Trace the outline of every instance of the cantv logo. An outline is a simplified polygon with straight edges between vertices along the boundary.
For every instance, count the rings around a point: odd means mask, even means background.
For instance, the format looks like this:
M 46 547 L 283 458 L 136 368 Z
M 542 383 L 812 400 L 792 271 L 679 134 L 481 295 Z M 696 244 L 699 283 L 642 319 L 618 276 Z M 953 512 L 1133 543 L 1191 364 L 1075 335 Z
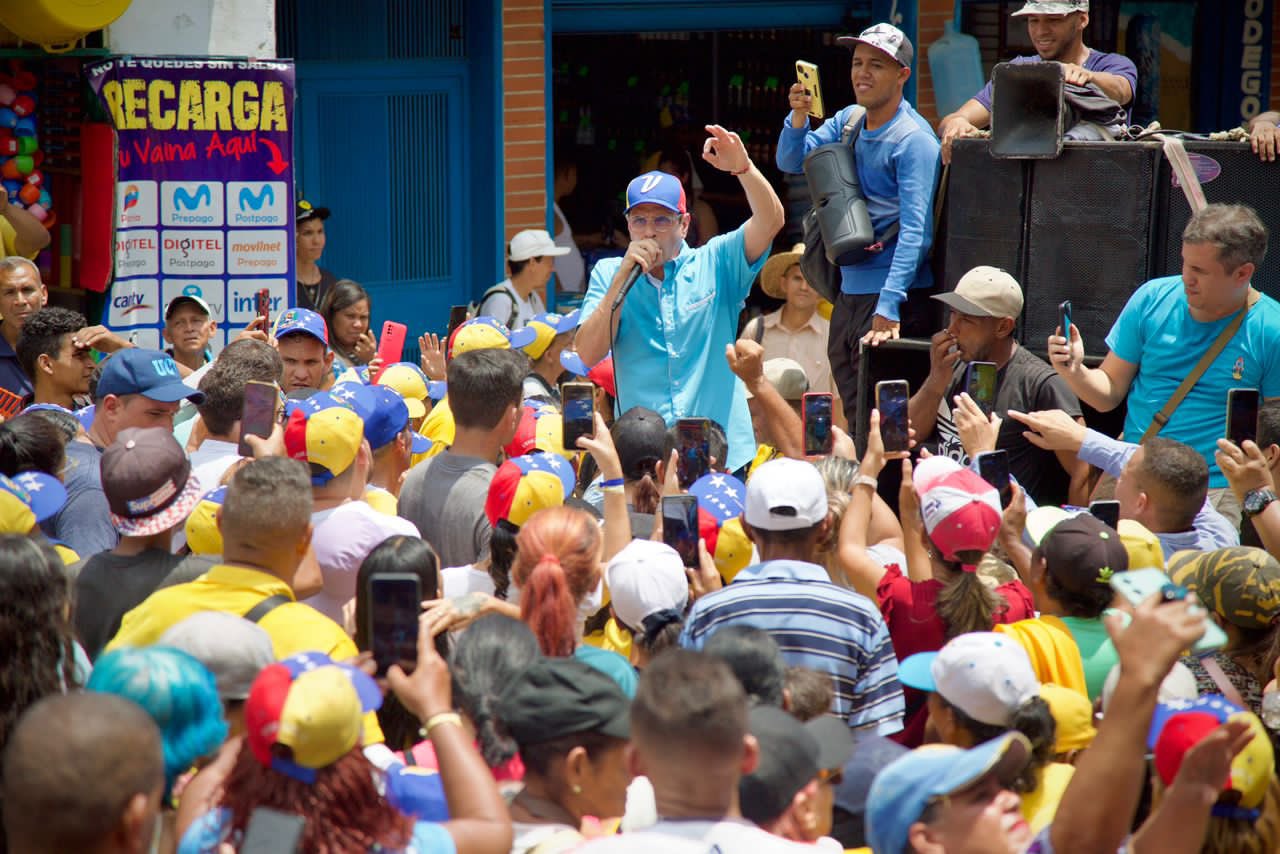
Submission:
M 275 206 L 275 193 L 273 187 L 269 184 L 264 184 L 255 195 L 248 187 L 243 187 L 240 191 L 238 201 L 240 211 L 246 211 L 250 209 L 257 211 L 261 210 L 264 206 Z
M 121 309 L 119 316 L 123 317 L 141 311 L 152 309 L 154 307 L 145 304 L 145 299 L 143 294 L 137 293 L 119 295 L 112 299 L 112 305 L 114 308 Z
M 196 210 L 199 206 L 212 206 L 212 194 L 208 184 L 201 184 L 193 195 L 183 187 L 176 187 L 173 192 L 173 205 L 175 210 L 180 207 L 190 211 Z

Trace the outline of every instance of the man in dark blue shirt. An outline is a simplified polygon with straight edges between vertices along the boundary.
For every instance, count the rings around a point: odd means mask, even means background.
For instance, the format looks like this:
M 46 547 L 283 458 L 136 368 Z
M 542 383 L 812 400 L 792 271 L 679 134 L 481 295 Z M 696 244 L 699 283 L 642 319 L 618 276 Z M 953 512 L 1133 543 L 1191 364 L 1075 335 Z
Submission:
M 47 290 L 41 279 L 39 270 L 33 262 L 21 256 L 10 256 L 0 260 L 0 387 L 24 397 L 32 393 L 34 386 L 20 366 L 16 352 L 17 343 L 27 317 L 47 303 Z
M 1121 55 L 1094 50 L 1084 45 L 1083 34 L 1089 22 L 1089 0 L 1027 0 L 1026 4 L 1011 16 L 1025 18 L 1029 38 L 1036 50 L 1036 56 L 1016 56 L 1014 63 L 1056 62 L 1063 65 L 1065 83 L 1093 87 L 1124 108 L 1132 104 L 1137 81 L 1137 70 L 1133 61 Z M 953 113 L 945 117 L 938 126 L 943 164 L 950 162 L 952 141 L 956 138 L 970 135 L 990 125 L 992 85 L 989 80 L 985 87 Z

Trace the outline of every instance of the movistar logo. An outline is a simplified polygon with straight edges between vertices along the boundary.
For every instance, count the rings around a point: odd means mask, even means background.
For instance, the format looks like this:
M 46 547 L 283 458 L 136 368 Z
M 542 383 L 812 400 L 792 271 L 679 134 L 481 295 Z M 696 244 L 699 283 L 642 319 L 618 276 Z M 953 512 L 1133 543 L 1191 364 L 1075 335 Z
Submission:
M 208 184 L 201 184 L 194 194 L 190 194 L 184 187 L 175 188 L 173 195 L 173 203 L 176 210 L 180 206 L 189 211 L 194 210 L 203 205 L 207 206 L 212 204 L 212 195 Z
M 261 210 L 264 205 L 274 206 L 275 200 L 273 187 L 269 184 L 264 184 L 255 195 L 248 187 L 243 187 L 240 192 L 238 201 L 239 209 L 244 212 L 250 208 L 256 211 Z

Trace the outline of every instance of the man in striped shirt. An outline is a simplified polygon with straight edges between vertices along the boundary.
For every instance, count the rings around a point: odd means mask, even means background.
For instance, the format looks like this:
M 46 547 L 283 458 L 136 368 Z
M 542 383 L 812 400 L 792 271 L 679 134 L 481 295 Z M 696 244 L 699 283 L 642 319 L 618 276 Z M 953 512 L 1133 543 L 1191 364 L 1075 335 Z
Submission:
M 742 524 L 763 561 L 741 571 L 730 585 L 698 600 L 689 614 L 679 642 L 685 647 L 699 650 L 716 630 L 729 625 L 751 625 L 766 631 L 776 640 L 788 665 L 808 667 L 830 675 L 835 689 L 834 713 L 846 719 L 851 727 L 887 735 L 900 731 L 905 707 L 897 673 L 897 664 L 886 626 L 875 603 L 861 595 L 833 584 L 824 569 L 815 560 L 818 545 L 826 539 L 831 526 L 824 483 L 816 468 L 806 461 L 779 458 L 757 468 L 748 485 Z

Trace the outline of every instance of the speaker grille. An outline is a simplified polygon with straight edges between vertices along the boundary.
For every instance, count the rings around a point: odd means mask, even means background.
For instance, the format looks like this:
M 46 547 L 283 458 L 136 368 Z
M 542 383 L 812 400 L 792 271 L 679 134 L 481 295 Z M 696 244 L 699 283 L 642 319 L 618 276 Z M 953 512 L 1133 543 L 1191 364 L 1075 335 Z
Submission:
M 1023 342 L 1040 352 L 1058 324 L 1058 305 L 1065 300 L 1073 301 L 1073 323 L 1079 328 L 1089 355 L 1106 354 L 1105 336 L 1134 289 L 1148 278 L 1153 236 L 1153 195 L 1159 145 L 1144 143 L 1092 143 L 1066 146 L 1058 159 L 1037 161 L 1033 171 L 1026 273 L 1022 283 L 1028 296 L 1024 312 Z
M 1262 163 L 1246 143 L 1186 140 L 1184 145 L 1199 173 L 1206 199 L 1210 203 L 1243 203 L 1253 208 L 1270 230 L 1280 223 L 1280 176 L 1275 163 Z M 1157 187 L 1163 222 L 1161 248 L 1154 257 L 1152 277 L 1181 273 L 1181 235 L 1190 218 L 1190 208 L 1181 188 L 1173 185 L 1171 166 L 1161 157 Z M 1269 252 L 1253 278 L 1254 286 L 1273 298 L 1280 299 L 1280 247 L 1276 247 L 1276 235 L 1273 230 Z M 1221 172 L 1206 181 L 1207 175 L 1201 171 L 1205 167 Z M 1201 157 L 1210 158 L 1212 162 L 1195 163 Z
M 939 291 L 951 291 L 965 272 L 979 265 L 995 266 L 1008 271 L 1021 282 L 1024 193 L 1024 164 L 1020 161 L 994 159 L 990 157 L 986 140 L 955 140 L 949 174 L 945 213 L 944 259 Z

